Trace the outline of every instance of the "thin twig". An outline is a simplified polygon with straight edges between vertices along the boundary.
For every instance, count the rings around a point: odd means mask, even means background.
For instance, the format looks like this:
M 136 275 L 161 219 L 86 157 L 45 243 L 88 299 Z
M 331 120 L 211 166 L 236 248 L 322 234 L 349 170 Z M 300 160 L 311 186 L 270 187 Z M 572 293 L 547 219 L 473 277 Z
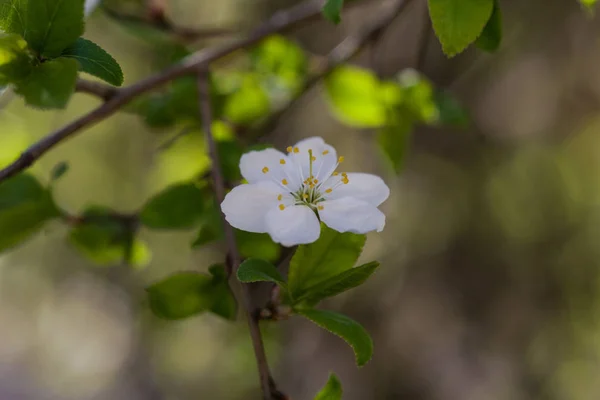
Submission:
M 169 68 L 140 81 L 136 84 L 119 90 L 117 94 L 100 106 L 76 120 L 43 138 L 24 151 L 18 159 L 0 171 L 0 182 L 12 177 L 30 166 L 52 148 L 82 130 L 95 124 L 113 114 L 138 96 L 154 89 L 177 78 L 192 74 L 200 67 L 205 67 L 214 61 L 222 58 L 238 50 L 252 46 L 269 35 L 289 29 L 301 23 L 320 16 L 323 0 L 310 0 L 283 11 L 278 12 L 266 22 L 250 33 L 248 37 L 234 41 L 229 44 L 217 47 L 204 49 L 195 53 Z
M 212 165 L 211 169 L 215 193 L 218 203 L 222 202 L 225 196 L 225 183 L 220 164 L 217 146 L 212 134 L 212 118 L 211 99 L 209 89 L 209 77 L 207 68 L 201 67 L 198 71 L 198 85 L 200 114 L 210 157 Z M 276 390 L 272 381 L 258 321 L 253 314 L 250 293 L 247 285 L 241 284 L 241 301 L 246 313 L 251 337 L 257 363 L 263 396 L 265 400 L 272 400 L 272 391 Z M 221 214 L 230 263 L 228 263 L 228 275 L 231 276 L 239 267 L 241 258 L 238 252 L 234 231 L 225 218 L 224 214 Z
M 98 82 L 95 82 L 82 79 L 78 79 L 76 83 L 76 91 L 79 92 L 93 95 L 105 101 L 107 101 L 111 99 L 119 94 L 119 89 L 115 87 Z
M 432 31 L 431 21 L 430 19 L 428 6 L 424 2 L 424 17 L 422 22 L 421 31 L 419 39 L 419 45 L 417 50 L 416 65 L 416 69 L 422 73 L 425 65 Z
M 120 13 L 104 6 L 103 10 L 108 16 L 117 21 L 131 23 L 148 26 L 171 35 L 185 42 L 188 42 L 203 39 L 207 39 L 217 37 L 229 36 L 242 33 L 239 29 L 227 28 L 203 28 L 199 29 L 177 26 L 167 19 L 164 12 L 151 12 L 148 18 L 125 14 Z

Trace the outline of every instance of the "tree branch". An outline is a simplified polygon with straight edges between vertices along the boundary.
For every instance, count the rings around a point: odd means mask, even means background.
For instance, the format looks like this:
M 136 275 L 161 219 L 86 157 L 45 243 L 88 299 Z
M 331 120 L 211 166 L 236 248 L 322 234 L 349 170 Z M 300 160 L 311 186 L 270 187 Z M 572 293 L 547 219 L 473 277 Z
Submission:
M 108 85 L 98 82 L 90 81 L 82 79 L 78 79 L 76 83 L 76 87 L 75 89 L 77 92 L 89 94 L 98 97 L 106 102 L 119 94 L 119 89 L 113 86 Z
M 140 81 L 136 84 L 119 90 L 116 94 L 103 104 L 85 115 L 45 137 L 31 146 L 21 154 L 18 159 L 0 171 L 0 182 L 12 177 L 30 166 L 49 150 L 82 130 L 95 124 L 111 115 L 140 95 L 150 91 L 174 79 L 195 73 L 198 68 L 207 66 L 212 62 L 222 58 L 238 50 L 252 46 L 269 35 L 289 29 L 301 23 L 320 16 L 323 0 L 309 0 L 285 11 L 281 11 L 273 15 L 268 21 L 251 32 L 248 37 L 234 41 L 229 44 L 196 52 L 179 63 L 165 70 Z
M 209 81 L 208 68 L 200 67 L 198 71 L 198 85 L 200 114 L 210 157 L 212 165 L 211 169 L 215 193 L 218 203 L 222 203 L 225 196 L 225 183 L 221 169 L 217 146 L 212 134 L 212 115 L 211 100 L 209 90 Z M 257 363 L 263 396 L 265 400 L 272 400 L 272 391 L 276 390 L 270 374 L 268 363 L 258 321 L 253 314 L 250 293 L 247 285 L 241 284 L 241 302 L 245 310 Z M 221 212 L 225 237 L 229 255 L 228 272 L 229 277 L 236 272 L 241 260 L 237 247 L 234 230 L 226 220 L 224 214 Z

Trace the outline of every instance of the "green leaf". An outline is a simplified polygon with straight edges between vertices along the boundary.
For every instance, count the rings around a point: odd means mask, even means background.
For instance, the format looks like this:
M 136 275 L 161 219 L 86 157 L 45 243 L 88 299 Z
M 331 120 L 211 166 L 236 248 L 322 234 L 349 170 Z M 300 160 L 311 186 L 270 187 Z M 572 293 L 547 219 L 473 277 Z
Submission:
M 290 263 L 288 281 L 289 290 L 294 298 L 298 298 L 304 294 L 307 289 L 353 267 L 361 253 L 367 236 L 350 233 L 340 233 L 322 224 L 322 229 L 320 237 L 316 242 L 298 247 Z
M 150 199 L 143 208 L 140 215 L 141 222 L 149 228 L 158 229 L 186 229 L 194 227 L 199 223 L 202 216 L 205 203 L 205 196 L 201 188 L 193 183 L 181 183 L 170 186 Z
M 434 29 L 442 45 L 443 50 L 450 58 L 462 52 L 479 37 L 492 14 L 494 6 L 494 0 L 428 0 L 430 15 Z
M 591 12 L 593 12 L 595 6 L 597 5 L 598 1 L 599 0 L 579 0 L 580 4 L 587 10 Z
M 20 245 L 41 230 L 45 222 L 60 215 L 49 193 L 34 176 L 25 173 L 16 176 L 0 184 L 0 233 L 0 252 Z
M 6 0 L 0 12 L 1 27 L 7 32 L 21 35 L 38 55 L 45 58 L 54 58 L 59 56 L 63 50 L 74 42 L 84 33 L 84 0 Z
M 253 233 L 239 230 L 236 230 L 236 240 L 240 253 L 243 258 L 259 258 L 271 262 L 275 262 L 279 259 L 281 252 L 281 246 L 274 242 L 268 234 Z
M 227 97 L 224 108 L 224 117 L 235 124 L 246 125 L 251 124 L 264 117 L 269 113 L 271 108 L 270 103 L 269 96 L 261 86 L 257 77 L 247 73 L 242 79 L 242 84 L 232 94 Z
M 235 182 L 241 179 L 241 174 L 240 172 L 239 163 L 244 151 L 240 144 L 233 140 L 223 140 L 216 143 L 224 179 L 228 182 Z
M 481 34 L 476 42 L 477 47 L 485 51 L 492 52 L 497 51 L 501 44 L 502 38 L 502 12 L 498 0 L 494 0 L 494 6 L 492 14 Z
M 439 123 L 443 125 L 461 127 L 463 128 L 469 126 L 470 120 L 468 113 L 454 97 L 445 91 L 438 91 L 435 96 L 435 100 L 439 113 Z
M 117 213 L 109 209 L 101 207 L 91 207 L 82 214 L 83 221 L 73 228 L 69 235 L 69 241 L 81 254 L 95 264 L 102 266 L 112 266 L 126 262 L 135 267 L 144 267 L 151 261 L 151 251 L 145 243 L 137 238 L 133 237 L 133 232 L 129 229 L 124 221 L 116 217 Z
M 331 373 L 329 378 L 326 384 L 320 392 L 316 396 L 313 400 L 342 400 L 343 391 L 341 383 L 335 374 Z
M 322 10 L 324 17 L 335 24 L 338 24 L 341 20 L 340 15 L 344 4 L 344 0 L 327 0 L 327 1 Z
M 7 85 L 11 83 L 17 82 L 25 78 L 30 74 L 32 67 L 32 59 L 28 53 L 27 44 L 18 34 L 0 34 L 0 85 Z
M 115 86 L 121 86 L 123 82 L 123 74 L 121 68 L 112 56 L 99 46 L 91 41 L 83 38 L 78 38 L 76 42 L 63 51 L 62 56 L 64 57 L 73 58 L 78 61 L 80 70 L 97 77 Z
M 439 111 L 435 101 L 435 92 L 432 83 L 418 71 L 412 69 L 408 69 L 401 72 L 398 77 L 398 81 L 402 91 L 402 98 L 400 104 L 400 109 L 405 113 L 395 116 L 396 120 L 400 120 L 401 125 L 404 121 L 401 120 L 408 118 L 417 122 L 433 125 L 439 121 Z
M 70 59 L 61 58 L 47 61 L 33 68 L 29 76 L 25 79 L 17 83 L 15 87 L 15 92 L 23 96 L 27 104 L 41 108 L 64 108 L 67 104 L 71 96 L 74 92 L 77 75 L 77 61 Z
M 285 288 L 286 284 L 280 273 L 274 265 L 266 261 L 258 259 L 246 259 L 239 267 L 237 271 L 237 276 L 239 281 L 246 283 L 265 281 L 266 282 L 273 282 Z
M 358 267 L 350 269 L 308 288 L 301 297 L 294 299 L 296 303 L 303 303 L 308 304 L 312 307 L 325 298 L 332 297 L 351 289 L 359 286 L 365 282 L 375 271 L 379 266 L 379 262 L 372 262 Z
M 252 69 L 256 72 L 263 88 L 268 92 L 271 99 L 271 103 L 275 105 L 287 101 L 303 87 L 308 71 L 308 57 L 300 45 L 282 35 L 272 35 L 260 42 L 255 48 L 251 49 L 250 54 L 252 65 Z
M 64 161 L 59 163 L 54 166 L 51 172 L 51 180 L 54 181 L 58 180 L 64 176 L 68 171 L 69 169 L 69 164 Z
M 224 238 L 224 234 L 220 207 L 214 199 L 211 199 L 211 201 L 207 201 L 204 207 L 201 220 L 200 221 L 200 229 L 196 238 L 192 243 L 192 248 L 197 248 L 207 244 L 207 243 Z
M 177 273 L 151 286 L 146 289 L 149 298 L 150 306 L 154 314 L 161 318 L 171 320 L 181 320 L 208 311 L 212 312 L 227 319 L 234 320 L 237 312 L 237 307 L 232 294 L 228 287 L 226 275 L 221 264 L 210 268 L 211 275 L 194 272 L 183 272 Z
M 323 328 L 338 336 L 344 340 L 353 348 L 358 366 L 363 366 L 371 359 L 373 352 L 373 343 L 371 338 L 365 329 L 360 324 L 344 315 L 326 310 L 306 309 L 308 310 L 299 310 L 298 313 Z
M 366 128 L 384 126 L 386 122 L 387 111 L 380 82 L 376 76 L 368 70 L 352 66 L 343 66 L 337 68 L 328 75 L 325 82 L 329 103 L 336 117 L 342 122 L 350 126 Z
M 411 118 L 406 118 L 398 117 L 394 122 L 380 130 L 377 135 L 377 143 L 380 150 L 389 162 L 396 173 L 400 173 L 403 169 L 410 142 L 411 135 L 413 128 L 413 124 Z

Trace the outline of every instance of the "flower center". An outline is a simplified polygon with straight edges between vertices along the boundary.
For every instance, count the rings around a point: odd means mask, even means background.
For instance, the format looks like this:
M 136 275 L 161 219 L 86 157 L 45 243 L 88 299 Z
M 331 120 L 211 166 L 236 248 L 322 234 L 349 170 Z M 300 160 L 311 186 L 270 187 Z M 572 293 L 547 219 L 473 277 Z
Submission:
M 286 178 L 277 180 L 278 185 L 284 189 L 284 193 L 278 195 L 279 209 L 283 211 L 286 207 L 302 205 L 310 208 L 314 211 L 325 209 L 321 203 L 326 200 L 326 196 L 334 191 L 338 186 L 349 183 L 349 179 L 346 173 L 341 173 L 339 180 L 330 178 L 339 176 L 340 173 L 327 171 L 325 176 L 321 175 L 321 169 L 326 164 L 324 158 L 317 171 L 315 170 L 317 158 L 312 149 L 308 149 L 309 165 L 309 176 L 305 178 L 301 162 L 293 162 L 298 168 L 298 174 L 302 182 L 299 188 L 294 192 L 287 190 L 289 182 Z M 286 149 L 294 161 L 298 161 L 293 157 L 306 157 L 306 155 L 302 155 L 299 148 L 290 146 Z M 344 157 L 339 157 L 333 169 L 335 169 L 344 161 Z M 319 157 L 325 157 L 331 152 L 328 150 L 324 150 Z M 270 171 L 266 165 L 261 171 L 267 175 Z M 286 160 L 280 159 L 280 165 L 286 165 Z M 316 176 L 322 176 L 323 181 L 319 180 Z M 286 171 L 286 176 L 291 179 L 290 175 Z

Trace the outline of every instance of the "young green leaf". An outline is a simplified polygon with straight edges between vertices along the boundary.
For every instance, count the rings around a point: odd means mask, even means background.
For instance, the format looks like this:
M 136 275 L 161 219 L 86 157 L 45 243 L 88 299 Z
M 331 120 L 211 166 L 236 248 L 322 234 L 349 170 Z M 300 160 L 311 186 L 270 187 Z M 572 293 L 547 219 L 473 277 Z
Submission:
M 274 243 L 270 236 L 266 234 L 253 233 L 239 230 L 236 230 L 236 240 L 240 253 L 243 258 L 259 258 L 271 262 L 275 262 L 279 259 L 281 252 L 281 248 L 278 244 Z
M 307 309 L 296 311 L 301 315 L 310 320 L 314 323 L 323 328 L 338 336 L 344 340 L 353 348 L 358 366 L 363 366 L 371 359 L 373 351 L 373 343 L 371 338 L 365 329 L 360 324 L 344 315 L 326 310 Z
M 264 281 L 273 282 L 285 288 L 286 284 L 280 273 L 274 265 L 266 261 L 258 259 L 247 259 L 238 267 L 237 274 L 238 280 L 245 283 Z
M 304 303 L 313 306 L 325 298 L 332 297 L 361 285 L 372 275 L 379 266 L 379 262 L 373 262 L 357 267 L 353 268 L 343 272 L 313 286 L 308 288 L 301 297 L 294 299 L 296 303 Z
M 435 100 L 439 113 L 439 123 L 447 126 L 466 127 L 469 125 L 470 119 L 468 113 L 462 105 L 450 94 L 444 91 L 438 91 L 435 96 Z
M 180 272 L 169 277 L 147 288 L 146 290 L 149 297 L 150 306 L 154 314 L 160 318 L 172 320 L 184 319 L 208 310 L 215 303 L 210 291 L 212 279 L 207 275 L 194 272 Z
M 316 242 L 298 247 L 290 263 L 288 281 L 289 290 L 294 298 L 299 298 L 307 289 L 332 277 L 351 268 L 356 262 L 361 253 L 367 236 L 350 233 L 340 233 L 323 225 L 320 237 Z
M 242 84 L 232 94 L 228 96 L 224 107 L 224 117 L 237 124 L 244 125 L 249 125 L 266 116 L 270 111 L 271 107 L 269 97 L 265 90 L 261 87 L 257 75 L 248 74 L 242 78 Z
M 352 127 L 367 128 L 384 126 L 387 118 L 387 109 L 382 95 L 381 84 L 379 80 L 371 71 L 353 66 L 342 66 L 331 72 L 325 80 L 325 84 L 328 100 L 335 116 L 342 122 Z
M 65 48 L 73 43 L 84 33 L 84 0 L 6 0 L 2 6 L 0 13 L 1 26 L 6 32 L 20 34 L 38 55 L 45 58 L 57 58 Z
M 54 166 L 51 172 L 51 180 L 54 181 L 58 180 L 67 173 L 69 169 L 69 164 L 64 161 L 59 163 Z
M 227 283 L 227 278 L 223 265 L 216 265 L 209 268 L 211 276 L 205 274 L 193 272 L 185 272 L 177 273 L 151 286 L 146 289 L 149 298 L 150 306 L 154 314 L 161 318 L 171 320 L 180 320 L 208 311 L 227 319 L 231 320 L 235 319 L 237 312 L 237 305 Z
M 125 262 L 137 268 L 146 266 L 151 260 L 151 251 L 145 243 L 132 235 L 123 222 L 113 217 L 115 213 L 111 210 L 100 207 L 92 207 L 83 213 L 84 222 L 74 227 L 69 234 L 69 241 L 83 256 L 99 266 L 113 266 Z
M 25 78 L 30 74 L 32 67 L 32 60 L 27 49 L 27 43 L 17 34 L 0 34 L 0 85 L 7 85 L 11 83 L 17 82 Z
M 320 392 L 316 396 L 313 400 L 342 400 L 343 391 L 341 383 L 335 374 L 331 373 L 329 378 L 326 384 Z
M 67 104 L 71 96 L 74 92 L 77 75 L 77 61 L 71 59 L 61 58 L 48 61 L 34 67 L 28 77 L 15 84 L 15 92 L 23 96 L 27 104 L 35 107 L 44 108 L 64 108 Z
M 450 58 L 462 52 L 479 37 L 490 18 L 494 7 L 494 0 L 428 0 L 430 15 L 434 29 L 442 45 L 443 50 Z
M 327 0 L 327 1 L 322 10 L 324 17 L 335 24 L 338 24 L 341 20 L 340 16 L 343 6 L 344 0 Z
M 36 178 L 28 174 L 20 174 L 0 184 L 0 233 L 0 252 L 12 248 L 21 244 L 39 231 L 48 220 L 57 217 L 59 213 L 47 190 L 42 186 Z
M 497 51 L 500 46 L 502 39 L 502 12 L 498 0 L 494 0 L 494 6 L 492 14 L 480 36 L 476 42 L 477 47 L 485 51 L 492 52 Z
M 63 51 L 62 56 L 76 59 L 79 64 L 79 69 L 84 72 L 88 73 L 116 86 L 121 86 L 123 82 L 123 74 L 120 66 L 110 54 L 93 42 L 83 38 L 78 38 L 75 42 Z
M 406 115 L 403 119 L 402 117 L 395 118 L 393 122 L 379 131 L 377 135 L 377 143 L 380 150 L 389 162 L 396 173 L 400 173 L 404 166 L 404 162 L 408 151 L 413 125 L 412 119 Z
M 149 228 L 158 229 L 187 229 L 196 226 L 199 222 L 203 213 L 205 201 L 205 196 L 202 190 L 198 186 L 193 183 L 181 183 L 170 186 L 150 199 L 143 208 L 140 215 L 141 222 Z

